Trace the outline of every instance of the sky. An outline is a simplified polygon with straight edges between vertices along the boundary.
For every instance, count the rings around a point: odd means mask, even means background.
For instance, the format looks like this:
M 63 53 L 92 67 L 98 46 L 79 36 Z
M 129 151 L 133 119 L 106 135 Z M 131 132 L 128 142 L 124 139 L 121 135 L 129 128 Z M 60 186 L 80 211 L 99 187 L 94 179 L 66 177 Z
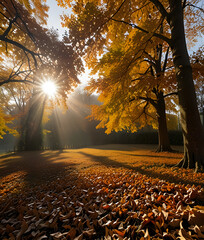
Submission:
M 48 4 L 50 8 L 49 9 L 48 16 L 49 14 L 48 21 L 47 23 L 50 28 L 53 27 L 54 29 L 58 29 L 60 35 L 64 33 L 65 29 L 66 28 L 62 28 L 61 23 L 60 15 L 62 15 L 64 11 L 64 13 L 66 13 L 71 12 L 67 9 L 64 9 L 58 6 L 56 0 L 47 0 L 47 4 Z

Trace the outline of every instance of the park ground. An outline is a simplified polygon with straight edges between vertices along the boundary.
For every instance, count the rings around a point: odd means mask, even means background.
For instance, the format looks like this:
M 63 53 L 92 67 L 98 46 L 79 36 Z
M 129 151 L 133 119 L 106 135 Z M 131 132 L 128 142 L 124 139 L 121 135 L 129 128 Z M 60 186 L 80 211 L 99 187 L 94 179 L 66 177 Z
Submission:
M 40 239 L 137 239 L 204 239 L 204 173 L 196 173 L 192 170 L 186 169 L 180 169 L 174 166 L 182 157 L 182 152 L 164 153 L 155 153 L 156 146 L 150 145 L 106 145 L 87 148 L 66 150 L 26 152 L 2 155 L 0 161 L 0 239 Z

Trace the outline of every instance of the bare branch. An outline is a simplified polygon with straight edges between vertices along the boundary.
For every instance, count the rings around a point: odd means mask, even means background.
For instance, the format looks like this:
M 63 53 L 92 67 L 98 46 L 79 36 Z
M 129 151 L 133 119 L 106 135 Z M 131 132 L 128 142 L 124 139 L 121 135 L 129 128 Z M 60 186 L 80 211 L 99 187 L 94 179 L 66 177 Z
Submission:
M 204 13 L 204 9 L 193 4 L 189 3 L 184 6 L 188 6 L 193 7 L 198 9 Z

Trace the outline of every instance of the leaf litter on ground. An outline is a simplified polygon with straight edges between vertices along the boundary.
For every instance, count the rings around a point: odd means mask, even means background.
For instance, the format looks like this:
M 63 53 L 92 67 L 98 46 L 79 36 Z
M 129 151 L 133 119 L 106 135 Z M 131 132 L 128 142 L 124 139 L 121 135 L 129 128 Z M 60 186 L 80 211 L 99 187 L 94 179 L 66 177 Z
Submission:
M 39 169 L 43 175 L 45 171 L 52 176 L 31 186 L 26 183 L 26 171 L 18 171 L 1 178 L 0 221 L 0 233 L 1 239 L 70 239 L 163 239 L 204 239 L 204 208 L 203 173 L 195 173 L 190 170 L 184 170 L 165 166 L 165 163 L 173 163 L 180 154 L 173 154 L 169 161 L 169 154 L 158 154 L 158 158 L 152 159 L 154 155 L 147 151 L 143 152 L 137 151 L 137 156 L 126 157 L 133 152 L 124 152 L 101 149 L 103 153 L 95 149 L 65 151 L 62 155 L 61 160 L 68 155 L 74 169 L 69 164 L 63 165 L 65 169 L 54 174 L 47 164 Z M 176 176 L 183 176 L 183 182 L 179 183 L 168 180 L 172 177 L 173 181 Z M 190 180 L 198 184 L 188 184 Z M 143 155 L 143 164 L 139 161 Z M 162 176 L 160 178 L 154 176 Z

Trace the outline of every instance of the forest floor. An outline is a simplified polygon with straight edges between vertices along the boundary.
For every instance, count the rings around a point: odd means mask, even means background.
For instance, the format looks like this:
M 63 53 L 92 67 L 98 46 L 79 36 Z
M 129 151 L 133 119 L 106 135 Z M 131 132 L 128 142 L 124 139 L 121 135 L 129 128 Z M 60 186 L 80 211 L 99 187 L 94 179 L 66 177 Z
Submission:
M 39 239 L 127 239 L 204 239 L 204 173 L 195 173 L 191 170 L 180 169 L 174 166 L 182 158 L 182 153 L 177 152 L 169 153 L 157 153 L 153 151 L 156 146 L 146 145 L 106 145 L 87 148 L 66 150 L 25 152 L 5 155 L 0 156 L 0 239 Z

